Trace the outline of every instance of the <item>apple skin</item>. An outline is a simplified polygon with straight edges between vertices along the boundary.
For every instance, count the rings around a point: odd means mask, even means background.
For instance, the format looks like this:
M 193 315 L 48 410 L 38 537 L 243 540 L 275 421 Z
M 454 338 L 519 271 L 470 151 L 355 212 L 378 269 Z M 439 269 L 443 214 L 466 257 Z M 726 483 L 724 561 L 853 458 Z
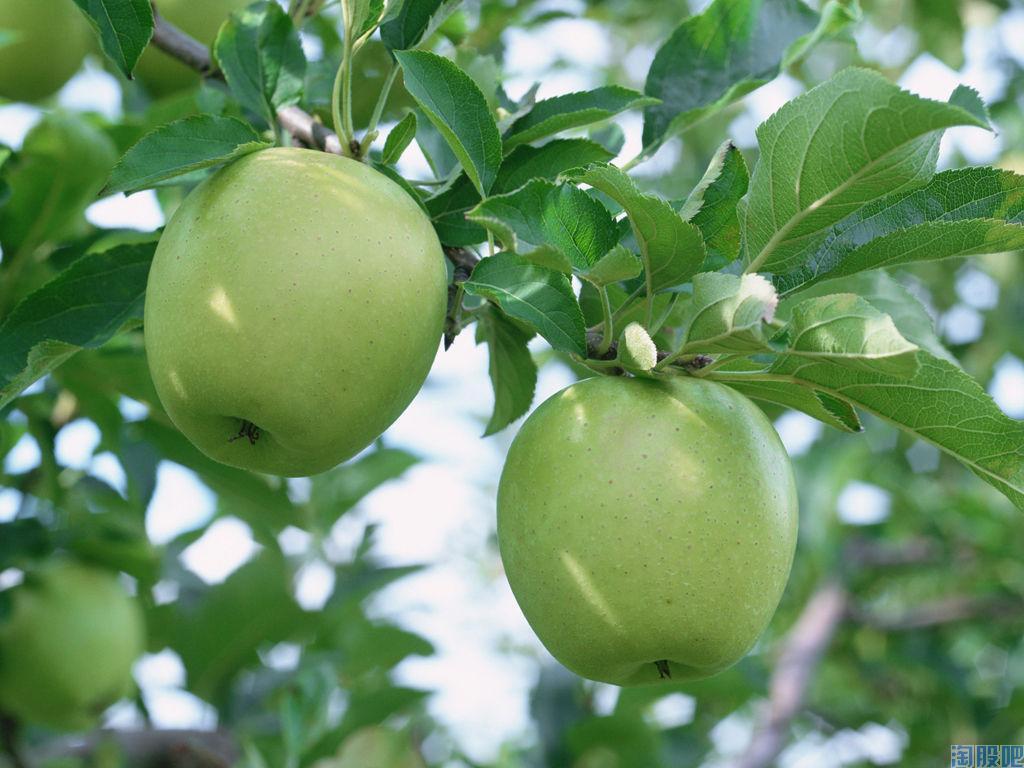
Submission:
M 0 30 L 13 32 L 18 36 L 12 43 L 0 46 L 0 97 L 14 101 L 35 102 L 54 94 L 77 72 L 92 45 L 92 33 L 84 16 L 72 0 L 0 0 Z
M 670 381 L 607 377 L 584 380 L 551 397 L 529 417 L 510 448 L 498 491 L 498 541 L 509 583 L 530 625 L 554 657 L 585 678 L 625 686 L 703 678 L 729 667 L 749 652 L 773 615 L 788 578 L 796 541 L 799 505 L 790 461 L 770 422 L 754 404 L 739 393 L 717 383 L 683 376 Z M 662 675 L 663 661 L 668 663 L 669 678 Z
M 102 711 L 132 691 L 132 665 L 144 650 L 145 636 L 142 612 L 112 572 L 64 560 L 56 560 L 27 575 L 25 581 L 13 590 L 11 614 L 0 624 L 0 708 L 26 721 L 65 731 L 93 728 Z
M 205 45 L 212 46 L 220 27 L 232 12 L 250 5 L 253 0 L 156 0 L 155 5 L 160 15 L 179 28 Z M 199 82 L 199 75 L 193 70 L 151 44 L 146 49 L 135 67 L 134 74 L 142 83 L 150 95 L 159 98 L 193 87 Z
M 191 192 L 172 217 L 161 238 L 150 271 L 144 317 L 146 346 L 153 380 L 163 406 L 176 426 L 206 455 L 228 465 L 279 475 L 305 476 L 325 471 L 367 447 L 403 412 L 423 384 L 439 345 L 447 301 L 447 276 L 441 247 L 428 217 L 398 185 L 363 163 L 318 151 L 278 147 L 251 154 L 222 169 Z M 245 421 L 259 428 L 259 437 L 237 437 Z

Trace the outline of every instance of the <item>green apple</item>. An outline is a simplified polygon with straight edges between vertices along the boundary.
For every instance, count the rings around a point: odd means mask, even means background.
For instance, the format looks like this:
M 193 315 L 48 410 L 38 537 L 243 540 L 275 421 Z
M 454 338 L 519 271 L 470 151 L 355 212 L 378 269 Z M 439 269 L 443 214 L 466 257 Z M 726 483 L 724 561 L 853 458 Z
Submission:
M 145 338 L 151 373 L 162 403 L 173 422 L 203 453 L 225 464 L 273 474 L 300 476 L 321 472 L 356 454 L 379 436 L 404 410 L 421 387 L 437 351 L 447 307 L 446 274 L 443 253 L 431 223 L 413 199 L 394 182 L 361 162 L 313 150 L 278 148 L 251 154 L 219 171 L 189 194 L 164 230 L 151 267 L 145 309 Z
M 77 72 L 91 47 L 92 33 L 85 18 L 72 0 L 0 0 L 0 97 L 16 101 L 34 102 L 54 94 Z
M 797 534 L 797 496 L 789 458 L 770 422 L 754 404 L 739 393 L 717 383 L 683 376 L 668 381 L 613 377 L 589 379 L 569 387 L 543 403 L 525 423 L 510 448 L 498 491 L 498 539 L 507 577 L 526 618 L 545 646 L 562 664 L 583 677 L 622 686 L 702 678 L 727 668 L 749 651 L 772 617 L 788 578 Z
M 176 26 L 205 45 L 212 46 L 221 25 L 232 12 L 251 4 L 251 0 L 157 0 L 154 4 L 159 14 Z M 163 97 L 196 85 L 199 81 L 199 75 L 193 70 L 154 46 L 149 45 L 136 65 L 134 73 L 152 97 Z
M 0 623 L 0 708 L 23 720 L 62 730 L 80 730 L 94 726 L 103 711 L 132 690 L 132 665 L 144 650 L 145 635 L 141 611 L 112 572 L 59 559 L 26 576 L 24 583 L 12 589 L 10 611 Z

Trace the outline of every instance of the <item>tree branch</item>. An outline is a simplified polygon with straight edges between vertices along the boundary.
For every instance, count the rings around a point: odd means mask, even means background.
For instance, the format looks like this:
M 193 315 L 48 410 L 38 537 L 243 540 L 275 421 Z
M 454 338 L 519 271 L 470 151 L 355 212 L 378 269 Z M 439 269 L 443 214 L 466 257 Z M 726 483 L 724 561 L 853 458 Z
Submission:
M 1020 620 L 1024 615 L 1024 601 L 995 597 L 986 599 L 965 595 L 954 595 L 942 599 L 916 606 L 898 615 L 880 614 L 853 607 L 849 610 L 851 619 L 882 631 L 895 632 L 923 629 L 972 619 L 987 618 L 994 620 Z
M 154 11 L 154 29 L 152 44 L 206 77 L 222 78 L 215 68 L 207 47 L 169 22 Z M 298 107 L 291 106 L 281 108 L 277 113 L 278 122 L 293 136 L 307 146 L 335 154 L 343 154 L 341 143 L 337 135 L 317 121 L 313 116 Z
M 128 765 L 159 765 L 171 768 L 230 768 L 241 758 L 240 751 L 232 736 L 222 731 L 176 730 L 152 730 L 130 731 L 101 730 L 82 736 L 68 736 L 49 743 L 32 752 L 24 765 L 30 766 L 45 765 L 58 758 L 87 757 L 95 753 L 101 744 L 112 742 L 117 744 Z
M 751 739 L 745 751 L 734 764 L 733 768 L 768 768 L 781 752 L 788 740 L 790 725 L 802 708 L 808 687 L 816 669 L 836 630 L 848 611 L 849 595 L 838 582 L 830 581 L 820 587 L 810 599 L 785 640 L 773 672 L 769 689 L 769 701 L 755 725 Z

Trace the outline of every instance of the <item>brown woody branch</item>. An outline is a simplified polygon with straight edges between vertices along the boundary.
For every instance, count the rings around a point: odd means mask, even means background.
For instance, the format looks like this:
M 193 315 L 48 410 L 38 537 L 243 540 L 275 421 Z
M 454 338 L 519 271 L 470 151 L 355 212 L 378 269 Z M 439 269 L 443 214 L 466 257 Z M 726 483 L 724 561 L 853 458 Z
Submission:
M 206 77 L 222 78 L 214 65 L 207 47 L 163 18 L 154 9 L 154 30 L 152 44 Z M 341 143 L 338 136 L 319 122 L 311 115 L 298 107 L 291 106 L 278 109 L 276 117 L 282 127 L 298 140 L 307 146 L 335 154 L 343 154 Z
M 31 752 L 26 758 L 25 766 L 42 766 L 58 758 L 77 757 L 88 757 L 94 754 L 101 745 L 112 742 L 117 744 L 128 765 L 157 765 L 169 768 L 230 768 L 241 758 L 240 751 L 234 739 L 223 731 L 176 730 L 151 730 L 129 731 L 102 730 L 83 736 L 68 736 L 49 743 Z
M 844 587 L 837 582 L 828 581 L 814 593 L 785 639 L 770 681 L 768 703 L 755 725 L 752 737 L 745 751 L 734 764 L 733 768 L 766 768 L 771 765 L 787 743 L 791 723 L 801 710 L 810 681 L 837 628 L 848 611 L 849 596 Z
M 897 632 L 924 629 L 956 622 L 982 618 L 996 620 L 1014 621 L 1024 618 L 1024 603 L 1018 599 L 998 598 L 981 599 L 968 595 L 957 595 L 919 605 L 900 614 L 891 616 L 867 611 L 854 607 L 849 611 L 852 620 L 885 632 Z

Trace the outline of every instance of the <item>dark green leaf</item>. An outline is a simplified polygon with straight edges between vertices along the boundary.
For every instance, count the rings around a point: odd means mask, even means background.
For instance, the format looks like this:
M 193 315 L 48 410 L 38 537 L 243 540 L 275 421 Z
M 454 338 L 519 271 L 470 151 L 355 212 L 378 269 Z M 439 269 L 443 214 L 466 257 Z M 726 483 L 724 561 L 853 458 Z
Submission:
M 432 27 L 440 24 L 457 7 L 462 0 L 401 0 L 396 13 L 382 24 L 380 29 L 381 39 L 387 47 L 393 50 L 403 50 L 414 47 L 430 33 Z
M 82 9 L 98 36 L 104 53 L 129 80 L 136 63 L 152 37 L 154 22 L 150 0 L 75 0 L 76 4 Z
M 491 191 L 493 195 L 503 194 L 517 189 L 533 179 L 555 179 L 562 171 L 596 162 L 604 162 L 611 159 L 611 154 L 597 143 L 583 139 L 564 139 L 550 141 L 539 147 L 525 145 L 518 147 L 503 160 Z M 480 202 L 480 196 L 467 176 L 463 174 L 445 191 L 426 202 L 443 243 L 455 246 L 473 245 L 486 240 L 486 229 L 466 220 L 464 213 Z
M 3 250 L 5 266 L 13 257 L 21 258 L 44 242 L 58 240 L 73 233 L 84 225 L 83 211 L 96 197 L 117 159 L 115 147 L 108 137 L 84 119 L 71 114 L 51 113 L 43 118 L 27 135 L 21 150 L 5 164 L 4 174 L 11 191 L 10 198 L 0 210 L 0 246 Z
M 386 164 L 393 164 L 397 162 L 416 135 L 417 119 L 414 112 L 409 112 L 389 133 L 382 152 L 382 162 Z
M 716 377 L 736 381 L 759 380 L 797 383 L 851 403 L 944 450 L 999 490 L 1019 507 L 1024 509 L 1024 424 L 1005 415 L 979 385 L 959 368 L 922 350 L 917 353 L 919 369 L 910 379 L 892 377 L 839 365 L 831 361 L 818 361 L 783 355 L 764 373 L 711 374 Z
M 22 300 L 0 326 L 0 407 L 5 406 L 27 386 L 56 367 L 84 347 L 97 347 L 125 328 L 139 323 L 142 317 L 143 301 L 150 263 L 155 249 L 155 243 L 122 246 L 82 257 L 48 283 Z
M 582 356 L 586 354 L 585 330 L 583 316 L 568 278 L 554 270 L 539 266 L 520 256 L 510 253 L 502 253 L 481 260 L 475 268 L 469 281 L 464 284 L 466 292 L 494 301 L 511 317 L 524 321 L 536 330 L 556 349 Z
M 258 663 L 257 651 L 292 636 L 299 625 L 301 610 L 292 597 L 291 574 L 283 559 L 268 549 L 230 575 L 227 580 L 206 590 L 196 604 L 185 607 L 180 601 L 175 604 L 179 612 L 169 626 L 170 646 L 181 658 L 187 672 L 189 690 L 209 700 L 216 700 L 225 693 L 228 685 L 243 668 Z
M 274 125 L 276 112 L 279 108 L 296 104 L 302 95 L 306 66 L 306 61 L 297 32 L 290 17 L 276 3 L 265 1 L 234 12 L 220 29 L 214 45 L 217 61 L 235 97 L 246 107 L 265 119 L 269 125 Z
M 505 134 L 504 147 L 506 152 L 521 144 L 529 143 L 564 131 L 602 121 L 626 110 L 645 107 L 659 101 L 632 90 L 613 85 L 598 88 L 592 91 L 571 93 L 540 101 L 525 115 L 514 122 Z
M 579 273 L 580 278 L 597 286 L 605 286 L 639 276 L 642 270 L 642 263 L 637 256 L 621 245 L 617 245 L 591 267 Z
M 824 240 L 800 256 L 798 268 L 773 278 L 780 291 L 790 292 L 818 281 L 878 268 L 929 260 L 1017 250 L 1024 247 L 1024 177 L 1009 171 L 990 168 L 963 168 L 937 174 L 923 187 L 886 196 L 869 203 L 833 226 Z
M 618 233 L 614 220 L 602 204 L 572 184 L 555 184 L 546 180 L 535 179 L 514 192 L 488 198 L 467 214 L 467 218 L 494 231 L 507 249 L 520 253 L 530 253 L 523 243 L 535 246 L 548 246 L 558 251 L 573 268 L 582 270 L 591 267 L 618 242 Z
M 774 404 L 800 411 L 828 425 L 845 432 L 861 432 L 863 428 L 855 409 L 846 401 L 807 387 L 789 382 L 754 380 L 728 380 L 728 385 L 752 399 Z M 738 360 L 727 365 L 725 370 L 757 370 L 760 366 L 748 360 Z
M 818 15 L 799 0 L 715 0 L 703 13 L 685 20 L 658 51 L 647 76 L 645 93 L 660 99 L 662 103 L 646 108 L 644 118 L 643 144 L 649 151 L 682 130 L 774 78 L 779 72 L 787 55 L 787 50 L 803 36 L 812 32 L 819 23 Z
M 105 192 L 133 192 L 153 186 L 159 182 L 204 168 L 228 162 L 255 151 L 269 147 L 271 143 L 264 140 L 247 124 L 233 118 L 208 115 L 196 115 L 165 125 L 146 135 L 128 150 L 111 173 Z
M 617 167 L 609 165 L 594 164 L 584 168 L 568 172 L 566 178 L 589 184 L 607 195 L 624 208 L 640 249 L 648 281 L 652 290 L 657 291 L 675 287 L 685 282 L 696 273 L 706 258 L 702 236 L 696 226 L 683 220 L 667 202 L 657 197 L 643 194 L 637 188 L 633 180 Z
M 946 128 L 962 125 L 988 128 L 974 92 L 959 91 L 955 100 L 964 106 L 924 99 L 904 91 L 873 71 L 850 68 L 782 107 L 757 130 L 761 155 L 752 177 L 745 222 L 745 243 L 748 271 L 787 272 L 799 268 L 827 237 L 831 228 L 870 200 L 921 186 L 933 175 L 940 136 Z
M 451 61 L 435 54 L 422 51 L 396 51 L 396 56 L 403 69 L 405 86 L 429 119 L 443 136 L 482 197 L 490 191 L 501 163 L 502 152 L 500 135 L 483 95 L 471 78 Z
M 526 333 L 498 312 L 492 309 L 481 314 L 477 326 L 477 341 L 488 344 L 489 360 L 489 373 L 495 399 L 493 412 L 484 433 L 485 437 L 500 431 L 527 412 L 533 399 L 537 378 L 537 367 L 527 346 L 532 334 Z
M 738 203 L 748 190 L 749 176 L 743 154 L 729 141 L 725 141 L 716 153 L 702 179 L 690 194 L 680 210 L 681 217 L 697 226 L 700 230 L 705 242 L 707 257 L 702 267 L 703 271 L 715 271 L 734 261 L 738 257 L 740 248 L 740 219 L 738 213 Z

